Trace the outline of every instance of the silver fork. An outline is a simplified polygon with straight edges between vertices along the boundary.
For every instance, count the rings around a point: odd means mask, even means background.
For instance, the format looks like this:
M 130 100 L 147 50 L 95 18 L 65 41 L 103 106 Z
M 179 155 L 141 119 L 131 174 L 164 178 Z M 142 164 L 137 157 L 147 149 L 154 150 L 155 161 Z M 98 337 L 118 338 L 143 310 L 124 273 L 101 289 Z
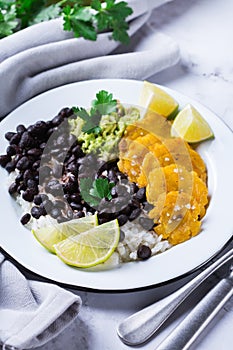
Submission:
M 172 350 L 176 349 L 183 350 L 188 350 L 193 343 L 209 323 L 231 297 L 233 294 L 233 266 L 231 266 L 230 273 L 227 277 L 223 278 L 218 282 L 216 286 L 211 289 L 206 295 L 194 308 L 184 319 L 165 339 L 155 350 Z
M 149 339 L 161 326 L 177 308 L 199 285 L 216 270 L 233 258 L 233 248 L 226 253 L 180 289 L 161 300 L 132 315 L 119 324 L 117 332 L 121 340 L 128 345 L 138 345 L 143 343 Z

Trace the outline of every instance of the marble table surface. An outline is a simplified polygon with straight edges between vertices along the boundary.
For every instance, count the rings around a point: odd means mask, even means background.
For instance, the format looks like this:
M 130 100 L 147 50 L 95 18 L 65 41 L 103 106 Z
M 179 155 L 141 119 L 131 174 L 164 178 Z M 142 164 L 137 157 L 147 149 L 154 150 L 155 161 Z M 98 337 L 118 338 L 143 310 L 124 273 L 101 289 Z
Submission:
M 233 11 L 233 0 L 175 0 L 161 7 L 152 13 L 146 29 L 142 28 L 141 33 L 136 35 L 143 36 L 150 29 L 170 35 L 179 44 L 181 52 L 181 60 L 176 66 L 149 78 L 150 81 L 170 87 L 195 99 L 210 108 L 233 129 L 233 47 L 232 43 L 233 23 L 232 19 Z M 178 287 L 177 283 L 169 287 L 128 294 L 106 294 L 77 291 L 73 291 L 80 295 L 83 301 L 83 306 L 79 316 L 73 324 L 55 339 L 37 350 L 61 350 L 65 349 L 74 350 L 125 350 L 130 348 L 121 343 L 115 331 L 119 322 L 132 313 L 160 298 L 166 294 Z M 233 319 L 233 299 L 231 299 L 193 345 L 190 349 L 207 350 L 232 349 L 233 335 L 232 331 Z M 151 350 L 155 348 L 174 326 L 216 282 L 222 274 L 218 273 L 213 276 L 199 291 L 192 296 L 160 333 L 140 349 Z M 185 283 L 184 279 L 178 283 Z M 174 344 L 174 350 L 178 350 Z

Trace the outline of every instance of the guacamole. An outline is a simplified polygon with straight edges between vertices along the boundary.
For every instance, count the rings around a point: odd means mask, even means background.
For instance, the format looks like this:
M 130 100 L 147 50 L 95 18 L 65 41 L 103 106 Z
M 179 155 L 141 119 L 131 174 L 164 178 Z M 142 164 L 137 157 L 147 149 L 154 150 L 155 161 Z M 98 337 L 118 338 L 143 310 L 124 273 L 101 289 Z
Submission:
M 133 123 L 140 118 L 140 112 L 136 107 L 124 108 L 121 104 L 117 109 L 118 112 L 113 112 L 109 114 L 102 116 L 99 123 L 100 128 L 97 132 L 93 132 L 89 133 L 81 131 L 84 121 L 78 117 L 75 119 L 70 120 L 71 133 L 77 137 L 79 141 L 82 141 L 82 150 L 86 153 L 98 153 L 100 158 L 106 161 L 112 160 L 118 158 L 118 144 L 127 126 Z

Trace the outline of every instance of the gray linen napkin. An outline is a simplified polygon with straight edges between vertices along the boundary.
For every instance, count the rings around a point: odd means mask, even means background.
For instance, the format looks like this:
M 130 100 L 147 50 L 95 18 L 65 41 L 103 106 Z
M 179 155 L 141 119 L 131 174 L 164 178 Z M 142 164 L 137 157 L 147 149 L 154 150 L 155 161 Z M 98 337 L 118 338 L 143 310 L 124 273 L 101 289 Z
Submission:
M 145 51 L 116 55 L 111 54 L 120 44 L 109 39 L 109 33 L 101 33 L 95 43 L 81 38 L 73 38 L 71 33 L 63 32 L 62 27 L 62 18 L 38 24 L 16 33 L 9 37 L 0 40 L 0 117 L 4 116 L 25 101 L 42 92 L 58 86 L 82 80 L 101 78 L 121 78 L 144 79 L 165 68 L 177 62 L 178 56 L 178 47 L 171 39 L 168 43 L 164 36 L 164 44 L 161 37 L 156 45 Z M 130 38 L 146 23 L 151 10 L 172 0 L 130 0 L 128 1 L 134 12 L 129 19 L 130 28 L 129 32 Z
M 64 329 L 75 319 L 78 314 L 81 304 L 81 299 L 77 296 L 55 285 L 50 284 L 37 281 L 31 281 L 26 279 L 12 263 L 7 260 L 0 253 L 0 346 L 2 345 L 4 349 L 26 349 L 36 347 L 42 345 L 59 334 Z

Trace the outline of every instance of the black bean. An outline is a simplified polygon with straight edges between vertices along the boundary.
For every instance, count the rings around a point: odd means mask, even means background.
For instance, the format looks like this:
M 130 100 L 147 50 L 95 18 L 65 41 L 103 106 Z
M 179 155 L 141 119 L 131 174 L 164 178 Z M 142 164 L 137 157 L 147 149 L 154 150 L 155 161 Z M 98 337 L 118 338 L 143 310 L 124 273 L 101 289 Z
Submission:
M 115 185 L 111 190 L 111 194 L 113 198 L 116 198 L 117 196 L 117 190 Z
M 1 166 L 5 168 L 7 164 L 7 163 L 11 161 L 11 157 L 7 155 L 0 155 L 0 166 Z
M 23 182 L 23 173 L 19 173 L 15 179 L 15 181 L 18 185 L 22 180 Z
M 44 150 L 44 149 L 46 146 L 46 142 L 44 142 L 40 144 L 40 149 L 43 150 Z
M 10 173 L 14 171 L 16 166 L 14 161 L 11 161 L 7 163 L 5 167 L 6 170 Z
M 53 208 L 50 212 L 50 216 L 55 219 L 59 217 L 60 215 L 61 217 L 61 213 L 62 214 L 60 209 L 58 208 Z
M 79 211 L 83 209 L 83 206 L 80 204 L 76 204 L 78 203 L 71 202 L 70 205 L 73 210 L 78 210 Z
M 34 207 L 33 206 L 31 210 L 31 214 L 35 219 L 39 219 L 42 215 L 42 213 L 41 208 L 35 206 Z
M 26 131 L 26 127 L 23 125 L 18 125 L 16 129 L 17 133 L 22 134 Z
M 73 203 L 80 204 L 82 199 L 82 197 L 78 194 L 71 194 L 70 198 Z
M 48 200 L 43 200 L 43 205 L 46 210 L 48 213 L 52 210 L 53 206 L 53 205 L 52 201 L 47 199 Z
M 27 187 L 30 188 L 37 188 L 37 182 L 35 180 L 29 179 L 27 182 Z
M 129 217 L 129 221 L 132 221 L 136 219 L 141 213 L 141 209 L 139 208 L 135 209 L 134 209 L 130 215 Z
M 22 197 L 25 201 L 32 202 L 34 198 L 34 191 L 32 189 L 28 189 L 23 193 Z
M 45 166 L 41 166 L 39 169 L 39 177 L 41 182 L 43 182 L 46 178 L 50 176 L 51 172 L 51 168 L 49 166 L 43 165 Z
M 129 206 L 133 207 L 134 208 L 140 208 L 141 206 L 140 202 L 135 198 L 131 198 L 129 202 Z
M 40 157 L 42 153 L 41 149 L 37 148 L 33 148 L 27 151 L 28 155 L 35 157 Z
M 107 222 L 110 220 L 108 218 L 100 217 L 98 219 L 99 224 L 102 224 Z
M 130 183 L 130 192 L 133 194 L 137 192 L 138 188 L 136 184 L 134 183 Z
M 33 126 L 32 124 L 28 129 L 28 131 L 34 138 L 35 136 L 39 138 L 43 137 L 46 133 L 48 129 L 48 127 L 46 123 L 47 122 L 41 121 L 36 122 Z
M 121 242 L 125 239 L 125 235 L 124 231 L 120 230 L 120 236 L 119 241 Z
M 117 185 L 116 188 L 117 194 L 120 195 L 125 195 L 127 192 L 127 188 L 126 187 L 121 185 Z
M 13 136 L 17 134 L 13 132 L 8 132 L 4 134 L 6 135 L 5 136 L 6 140 L 10 141 Z
M 128 206 L 125 207 L 125 208 L 121 210 L 121 214 L 123 214 L 129 216 L 132 211 L 132 207 Z
M 58 180 L 57 180 L 53 179 L 55 180 L 50 180 L 46 186 L 45 187 L 46 192 L 50 193 L 56 196 L 59 195 L 61 195 L 63 191 L 62 192 L 62 187 Z
M 18 184 L 15 182 L 13 182 L 9 187 L 8 191 L 10 195 L 12 195 L 16 193 L 17 192 Z
M 40 166 L 40 160 L 37 160 L 37 161 L 33 163 L 32 168 L 33 170 L 37 170 Z
M 64 117 L 62 118 L 67 118 L 74 114 L 72 108 L 65 107 L 61 109 L 58 115 Z
M 30 220 L 31 219 L 31 215 L 29 213 L 25 213 L 27 214 L 23 215 L 20 221 L 21 221 L 22 225 L 26 225 Z
M 151 257 L 151 252 L 152 254 L 150 247 L 149 247 L 145 245 L 139 245 L 139 246 L 137 250 L 137 255 L 139 259 L 145 260 Z
M 18 145 L 20 141 L 21 137 L 21 135 L 19 134 L 15 134 L 15 135 L 11 137 L 10 142 L 9 140 L 10 145 Z
M 59 126 L 63 120 L 62 116 L 60 115 L 58 115 L 54 117 L 51 122 L 53 126 Z
M 8 156 L 14 156 L 16 153 L 16 149 L 13 145 L 9 145 L 7 148 L 6 152 Z
M 46 216 L 47 215 L 47 211 L 43 204 L 44 203 L 40 204 L 39 209 L 40 207 L 40 211 L 42 216 Z
M 147 202 L 144 202 L 143 204 L 144 210 L 148 212 L 154 208 L 155 207 L 151 204 Z
M 40 194 L 40 196 L 43 202 L 49 199 L 49 197 L 45 194 L 41 193 L 43 194 Z
M 26 183 L 29 179 L 34 179 L 34 175 L 35 176 L 33 172 L 29 169 L 28 169 L 26 170 L 25 171 L 23 177 Z
M 118 222 L 119 226 L 123 226 L 128 220 L 128 217 L 126 215 L 122 214 L 120 215 L 119 215 L 117 219 L 118 219 Z
M 146 230 L 152 230 L 152 229 L 154 225 L 154 223 L 152 219 L 143 217 L 140 217 L 139 220 L 139 224 Z
M 78 173 L 78 164 L 77 166 L 75 162 L 73 162 L 69 164 L 68 163 L 67 170 L 75 175 L 79 174 Z
M 53 204 L 54 204 L 55 207 L 62 209 L 66 208 L 64 207 L 66 206 L 64 201 L 60 200 L 55 200 Z
M 63 216 L 59 216 L 58 218 L 57 216 L 57 222 L 60 223 L 67 222 L 67 218 Z
M 60 162 L 64 163 L 65 157 L 66 159 L 66 154 L 67 152 L 63 150 L 61 153 L 61 149 L 56 157 L 56 160 Z
M 62 165 L 58 163 L 55 163 L 52 169 L 52 175 L 56 178 L 61 178 L 62 174 Z
M 64 191 L 69 193 L 71 194 L 77 191 L 78 189 L 78 184 L 76 183 L 74 183 L 70 181 L 68 182 L 63 185 Z
M 27 188 L 25 184 L 23 183 L 19 185 L 17 189 L 17 191 L 20 195 L 21 191 L 25 191 Z
M 34 204 L 39 205 L 43 202 L 42 201 L 41 195 L 36 195 L 34 198 L 34 202 L 33 200 Z
M 111 168 L 108 173 L 108 177 L 110 181 L 116 183 L 117 181 L 117 177 L 115 173 Z
M 141 188 L 137 191 L 136 195 L 136 199 L 137 199 L 141 202 L 142 202 L 146 200 L 146 188 L 144 187 L 142 188 Z
M 21 148 L 30 149 L 28 148 L 33 148 L 35 144 L 33 137 L 26 131 L 22 134 L 21 139 L 19 143 L 19 145 Z
M 79 145 L 75 146 L 72 150 L 72 154 L 76 157 L 79 158 L 84 156 L 84 154 L 80 146 L 81 145 Z
M 73 218 L 74 219 L 76 219 L 84 217 L 85 215 L 82 211 L 78 211 L 80 212 L 74 213 Z
M 14 158 L 15 165 L 23 156 L 21 155 L 23 154 L 17 154 Z
M 29 167 L 30 163 L 27 157 L 26 158 L 25 156 L 21 158 L 17 163 L 16 168 L 19 170 L 25 170 Z

